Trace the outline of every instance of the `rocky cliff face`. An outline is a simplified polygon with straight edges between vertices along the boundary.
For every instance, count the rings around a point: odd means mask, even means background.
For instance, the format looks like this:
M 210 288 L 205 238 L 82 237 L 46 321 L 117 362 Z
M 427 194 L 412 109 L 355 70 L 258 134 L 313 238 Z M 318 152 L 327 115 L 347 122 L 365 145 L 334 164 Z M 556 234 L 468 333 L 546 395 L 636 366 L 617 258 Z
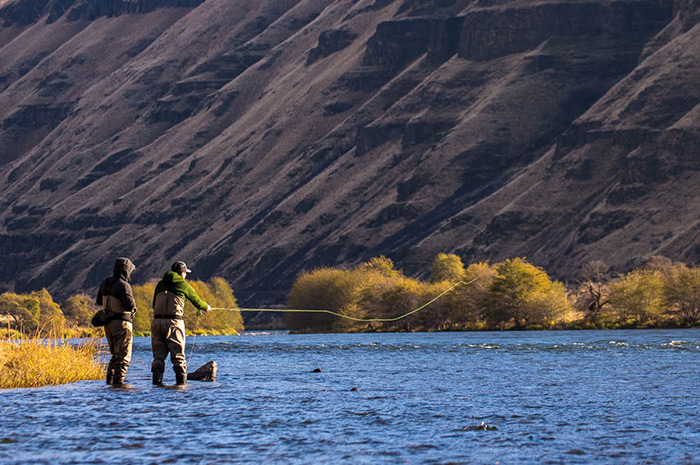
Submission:
M 497 260 L 522 254 L 562 278 L 570 278 L 587 260 L 604 259 L 621 272 L 655 253 L 690 262 L 699 261 L 698 158 L 700 6 L 693 0 L 541 1 L 519 0 L 283 0 L 251 2 L 224 0 L 137 0 L 131 1 L 13 0 L 0 2 L 0 176 L 3 180 L 0 204 L 0 281 L 5 289 L 26 290 L 46 286 L 59 296 L 94 288 L 118 255 L 129 255 L 137 265 L 136 282 L 158 277 L 175 258 L 192 263 L 198 279 L 219 275 L 231 280 L 243 303 L 279 303 L 299 270 L 326 265 L 349 265 L 379 254 L 391 256 L 408 274 L 424 274 L 436 252 L 457 252 L 466 260 Z

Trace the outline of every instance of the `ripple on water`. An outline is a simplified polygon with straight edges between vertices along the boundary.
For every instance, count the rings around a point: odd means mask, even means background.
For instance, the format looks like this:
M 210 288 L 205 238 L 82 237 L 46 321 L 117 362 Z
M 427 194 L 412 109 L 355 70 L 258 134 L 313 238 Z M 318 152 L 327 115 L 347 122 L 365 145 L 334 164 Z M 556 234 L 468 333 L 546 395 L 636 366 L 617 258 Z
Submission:
M 199 338 L 189 365 L 195 367 L 213 359 L 220 365 L 218 383 L 189 383 L 186 389 L 160 389 L 150 386 L 150 340 L 137 337 L 129 376 L 130 390 L 111 390 L 100 381 L 31 390 L 9 390 L 0 394 L 4 417 L 0 432 L 0 454 L 8 464 L 41 463 L 81 463 L 185 463 L 203 461 L 249 464 L 270 463 L 534 463 L 698 463 L 697 438 L 700 415 L 697 399 L 700 330 L 678 331 L 591 331 L 338 335 L 247 334 L 243 336 Z M 478 429 L 484 423 L 498 430 Z

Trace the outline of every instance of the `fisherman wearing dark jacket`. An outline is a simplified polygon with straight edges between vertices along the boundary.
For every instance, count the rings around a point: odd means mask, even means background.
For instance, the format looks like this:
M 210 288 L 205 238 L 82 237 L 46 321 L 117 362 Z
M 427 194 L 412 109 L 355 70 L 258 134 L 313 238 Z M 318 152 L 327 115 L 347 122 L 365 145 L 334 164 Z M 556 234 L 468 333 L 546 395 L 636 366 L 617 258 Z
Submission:
M 155 289 L 153 301 L 154 317 L 151 327 L 152 348 L 153 354 L 152 370 L 153 384 L 161 385 L 165 366 L 165 359 L 170 352 L 177 384 L 186 384 L 187 374 L 185 355 L 185 339 L 184 308 L 187 299 L 200 310 L 210 311 L 211 307 L 199 297 L 192 287 L 185 280 L 186 274 L 191 272 L 183 261 L 178 261 L 172 265 L 171 270 L 165 274 L 162 280 L 158 282 Z
M 129 281 L 132 272 L 136 268 L 129 258 L 116 258 L 113 270 L 113 275 L 101 282 L 96 299 L 97 306 L 102 306 L 113 314 L 112 320 L 104 327 L 111 355 L 107 370 L 106 380 L 107 384 L 119 385 L 123 384 L 131 360 L 132 348 L 133 315 L 137 309 Z

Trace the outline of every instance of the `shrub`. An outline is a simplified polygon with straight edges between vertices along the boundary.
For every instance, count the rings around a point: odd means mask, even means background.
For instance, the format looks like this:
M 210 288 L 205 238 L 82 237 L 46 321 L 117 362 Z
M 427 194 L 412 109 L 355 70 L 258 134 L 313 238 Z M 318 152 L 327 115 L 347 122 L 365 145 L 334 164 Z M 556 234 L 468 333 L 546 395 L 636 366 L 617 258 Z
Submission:
M 563 285 L 553 283 L 545 271 L 528 263 L 525 259 L 517 258 L 496 265 L 496 273 L 485 299 L 486 306 L 485 315 L 487 321 L 492 327 L 523 329 L 529 326 L 547 326 L 567 308 L 566 299 L 566 293 Z
M 604 322 L 607 318 L 605 310 L 609 305 L 609 294 L 610 292 L 606 277 L 609 269 L 608 265 L 601 261 L 593 261 L 586 264 L 582 269 L 580 273 L 580 282 L 575 294 L 576 298 L 575 308 L 582 313 L 585 324 L 595 327 Z
M 186 317 L 190 320 L 186 323 L 191 331 L 197 331 L 201 333 L 216 334 L 238 334 L 244 327 L 242 318 L 239 311 L 230 310 L 238 307 L 236 299 L 230 286 L 223 278 L 214 277 L 207 283 L 196 281 L 190 283 L 200 297 L 204 300 L 213 308 L 220 308 L 197 317 L 198 311 L 189 301 L 186 306 Z
M 620 276 L 619 280 L 610 285 L 610 302 L 617 320 L 621 324 L 645 325 L 652 324 L 661 316 L 663 300 L 663 287 L 662 272 L 658 269 L 642 268 Z
M 302 273 L 295 281 L 288 298 L 287 305 L 290 309 L 328 310 L 340 313 L 347 311 L 357 312 L 357 308 L 352 306 L 359 298 L 361 272 L 357 273 L 330 268 L 323 268 L 316 270 Z M 300 331 L 332 331 L 337 317 L 323 313 L 299 313 L 285 313 L 285 321 L 291 330 Z
M 467 329 L 480 327 L 485 314 L 485 300 L 496 274 L 495 268 L 484 262 L 470 264 L 464 272 L 462 279 L 464 282 L 444 297 L 446 308 L 444 316 L 446 320 L 444 329 Z
M 156 281 L 152 280 L 142 285 L 132 286 L 132 292 L 136 303 L 137 311 L 134 316 L 133 321 L 133 328 L 134 334 L 139 336 L 150 335 L 151 325 L 151 321 L 153 317 L 153 310 L 152 305 Z
M 90 326 L 92 317 L 98 308 L 95 304 L 93 299 L 87 295 L 83 294 L 77 294 L 67 299 L 61 308 L 68 324 L 85 327 Z
M 688 267 L 685 265 L 677 265 L 667 270 L 663 277 L 663 297 L 666 308 L 665 314 L 678 319 L 683 323 L 687 325 L 696 325 L 700 317 L 700 268 L 696 267 Z
M 452 254 L 439 253 L 436 257 L 431 268 L 430 282 L 435 283 L 443 281 L 454 282 L 460 281 L 464 276 L 465 271 L 464 266 L 460 257 L 456 255 Z
M 7 318 L 10 328 L 21 332 L 32 333 L 36 332 L 39 324 L 40 306 L 39 300 L 32 296 L 7 292 L 0 295 L 0 314 L 7 315 L 12 318 Z
M 26 334 L 37 334 L 41 336 L 52 334 L 61 334 L 65 327 L 65 319 L 59 305 L 53 301 L 52 297 L 46 289 L 26 294 L 5 293 L 0 296 L 0 314 L 11 315 L 11 328 Z
M 401 272 L 395 269 L 393 261 L 382 255 L 381 256 L 372 258 L 367 262 L 361 264 L 356 267 L 355 270 L 361 273 L 370 273 L 375 272 L 386 278 L 401 277 Z

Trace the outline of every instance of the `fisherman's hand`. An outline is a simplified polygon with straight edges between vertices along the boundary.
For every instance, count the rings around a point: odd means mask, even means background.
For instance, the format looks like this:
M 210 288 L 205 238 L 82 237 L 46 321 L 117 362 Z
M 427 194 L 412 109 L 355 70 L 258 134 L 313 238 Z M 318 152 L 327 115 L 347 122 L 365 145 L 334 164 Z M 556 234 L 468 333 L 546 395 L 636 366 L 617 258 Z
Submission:
M 206 312 L 210 312 L 212 309 L 210 305 L 208 305 L 207 308 Z

